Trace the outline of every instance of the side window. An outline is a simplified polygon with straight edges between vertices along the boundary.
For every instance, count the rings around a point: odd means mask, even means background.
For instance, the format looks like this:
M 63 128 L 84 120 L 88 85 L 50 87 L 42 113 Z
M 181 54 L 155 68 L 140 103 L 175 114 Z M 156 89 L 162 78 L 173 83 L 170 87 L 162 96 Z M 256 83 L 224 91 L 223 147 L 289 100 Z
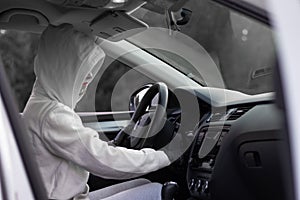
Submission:
M 154 82 L 151 79 L 119 61 L 110 59 L 108 56 L 94 80 L 92 85 L 89 86 L 88 92 L 82 100 L 81 100 L 75 110 L 79 112 L 110 111 L 127 111 L 129 108 L 129 99 L 132 93 L 144 85 Z M 22 112 L 31 93 L 35 79 L 34 70 L 34 59 L 36 55 L 40 34 L 18 31 L 4 30 L 0 30 L 0 55 L 3 61 L 4 66 L 19 108 L 19 112 Z
M 86 95 L 77 106 L 76 111 L 80 112 L 89 111 L 95 111 L 99 112 L 108 111 L 129 111 L 129 101 L 132 94 L 137 90 L 146 84 L 153 83 L 153 80 L 148 77 L 140 72 L 136 71 L 134 67 L 131 67 L 117 60 L 112 60 L 111 58 L 107 57 L 97 76 L 93 82 L 90 86 L 89 90 Z
M 18 104 L 19 111 L 22 112 L 28 99 L 30 95 L 35 78 L 34 71 L 33 73 L 34 60 L 37 50 L 39 35 L 37 34 L 26 32 L 16 31 L 12 31 L 0 30 L 0 55 L 2 59 L 6 72 L 14 93 L 16 99 Z

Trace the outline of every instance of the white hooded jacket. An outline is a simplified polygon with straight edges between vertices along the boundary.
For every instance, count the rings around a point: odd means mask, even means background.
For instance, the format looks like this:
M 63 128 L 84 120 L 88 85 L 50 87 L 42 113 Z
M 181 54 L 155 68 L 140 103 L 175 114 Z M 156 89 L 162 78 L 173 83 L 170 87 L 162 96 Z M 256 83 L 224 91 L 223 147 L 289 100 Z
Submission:
M 38 52 L 35 61 L 35 73 L 37 78 L 31 95 L 23 113 L 24 120 L 28 127 L 28 131 L 37 161 L 47 192 L 49 199 L 88 199 L 88 188 L 87 183 L 89 172 L 104 178 L 117 179 L 125 179 L 134 177 L 157 170 L 170 164 L 170 161 L 164 152 L 150 149 L 136 150 L 110 146 L 107 142 L 100 140 L 97 132 L 89 128 L 84 127 L 78 115 L 73 111 L 80 97 L 80 89 L 83 82 L 87 75 L 91 72 L 95 74 L 102 65 L 105 55 L 102 49 L 95 43 L 93 38 L 88 36 L 73 29 L 72 25 L 62 25 L 57 27 L 49 26 L 44 32 L 41 37 Z

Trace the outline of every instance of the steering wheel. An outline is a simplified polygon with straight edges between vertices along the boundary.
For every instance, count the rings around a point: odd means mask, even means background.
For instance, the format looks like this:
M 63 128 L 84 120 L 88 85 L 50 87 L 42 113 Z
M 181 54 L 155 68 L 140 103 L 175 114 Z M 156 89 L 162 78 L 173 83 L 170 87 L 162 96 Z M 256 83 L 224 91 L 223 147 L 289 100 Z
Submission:
M 147 91 L 133 114 L 129 123 L 125 128 L 120 131 L 112 142 L 116 145 L 134 149 L 139 149 L 144 148 L 147 142 L 148 144 L 163 127 L 165 123 L 165 117 L 168 100 L 168 88 L 166 84 L 161 82 L 157 82 L 152 86 Z M 158 101 L 156 106 L 154 110 L 150 110 L 147 113 L 147 107 L 151 104 L 152 100 L 158 93 Z

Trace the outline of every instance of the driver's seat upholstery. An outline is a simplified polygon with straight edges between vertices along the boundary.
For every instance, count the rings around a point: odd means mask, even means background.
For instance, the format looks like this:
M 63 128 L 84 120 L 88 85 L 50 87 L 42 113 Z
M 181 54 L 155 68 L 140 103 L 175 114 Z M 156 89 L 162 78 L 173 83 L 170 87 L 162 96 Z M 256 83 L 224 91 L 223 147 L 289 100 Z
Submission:
M 162 185 L 158 183 L 153 183 L 150 181 L 146 179 L 140 178 L 141 179 L 137 179 L 117 184 L 92 192 L 89 195 L 90 200 L 100 200 L 98 199 L 111 200 L 132 199 L 137 199 L 133 196 L 137 195 L 139 197 L 144 195 L 139 194 L 142 193 L 146 191 L 145 195 L 146 199 L 150 199 L 151 198 L 159 200 L 161 199 L 160 192 Z M 151 195 L 151 197 L 150 198 L 146 197 L 146 196 Z M 151 192 L 149 192 L 149 188 Z

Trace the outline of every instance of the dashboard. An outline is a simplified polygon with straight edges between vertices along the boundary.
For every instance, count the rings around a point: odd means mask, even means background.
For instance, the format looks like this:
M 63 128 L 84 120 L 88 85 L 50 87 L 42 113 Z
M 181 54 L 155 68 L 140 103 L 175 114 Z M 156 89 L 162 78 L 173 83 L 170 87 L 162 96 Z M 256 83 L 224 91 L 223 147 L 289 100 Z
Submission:
M 202 88 L 182 87 L 169 92 L 168 111 L 168 120 L 159 137 L 152 144 L 151 148 L 159 149 L 166 144 L 175 132 L 188 133 L 192 138 L 192 143 L 182 157 L 168 168 L 146 176 L 149 180 L 160 180 L 165 177 L 162 181 L 173 180 L 179 183 L 180 189 L 177 199 L 202 200 L 263 200 L 267 199 L 278 200 L 286 199 L 285 187 L 292 184 L 284 177 L 289 177 L 292 170 L 283 165 L 289 161 L 287 139 L 283 129 L 283 114 L 276 104 L 274 93 L 269 93 L 257 95 L 248 95 L 234 91 L 215 88 Z M 109 119 L 102 119 L 96 124 L 102 131 L 108 129 L 105 133 L 109 135 L 121 129 Z M 181 129 L 184 121 L 183 116 L 188 112 L 185 129 Z M 201 113 L 197 116 L 190 114 L 195 111 Z M 187 106 L 182 106 L 183 99 Z M 84 125 L 94 125 L 89 122 Z M 123 125 L 126 126 L 126 120 Z
M 286 151 L 285 139 L 282 133 L 283 122 L 282 121 L 282 114 L 275 104 L 273 93 L 252 96 L 233 91 L 214 88 L 192 89 L 194 88 L 182 88 L 176 93 L 180 93 L 188 98 L 193 96 L 197 97 L 201 112 L 200 121 L 193 131 L 194 139 L 188 158 L 186 177 L 187 185 L 190 195 L 192 199 L 210 200 L 227 199 L 285 199 L 284 195 L 284 166 L 280 165 L 280 154 Z M 264 187 L 267 185 L 271 187 Z

